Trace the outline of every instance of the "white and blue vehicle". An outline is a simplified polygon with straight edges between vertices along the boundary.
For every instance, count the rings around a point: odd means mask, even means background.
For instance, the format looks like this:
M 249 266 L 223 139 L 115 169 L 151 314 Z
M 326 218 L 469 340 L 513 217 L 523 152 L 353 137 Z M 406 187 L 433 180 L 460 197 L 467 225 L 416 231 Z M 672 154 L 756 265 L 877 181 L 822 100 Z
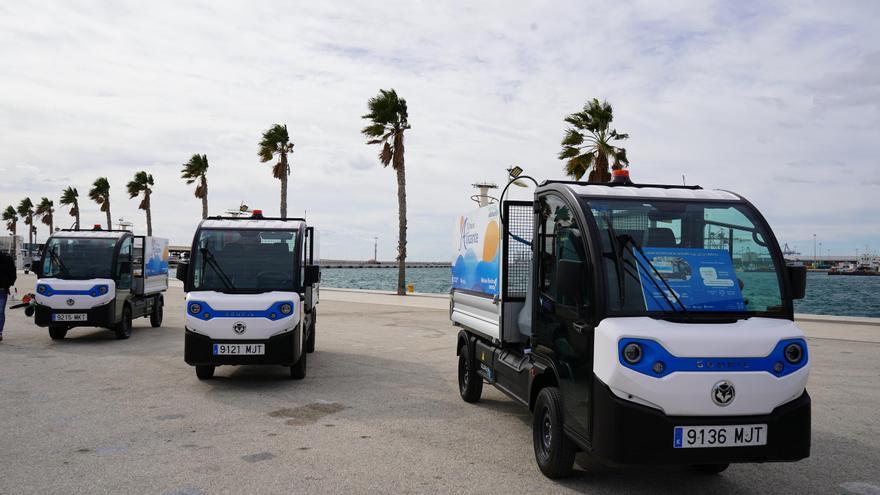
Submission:
M 157 237 L 137 236 L 128 231 L 106 231 L 97 224 L 93 230 L 64 230 L 56 232 L 46 241 L 40 262 L 35 269 L 38 279 L 35 290 L 36 301 L 34 317 L 37 326 L 48 327 L 51 339 L 64 339 L 70 329 L 77 327 L 102 327 L 112 329 L 117 339 L 130 338 L 133 318 L 148 317 L 153 328 L 161 326 L 163 317 L 164 293 L 168 286 L 168 241 Z
M 731 463 L 796 461 L 810 456 L 810 398 L 806 390 L 810 358 L 805 336 L 793 321 L 793 301 L 804 296 L 806 274 L 803 266 L 787 266 L 771 229 L 757 209 L 737 193 L 686 186 L 634 184 L 618 170 L 612 183 L 545 182 L 537 187 L 533 201 L 503 201 L 459 218 L 455 223 L 450 318 L 458 328 L 459 386 L 462 399 L 476 403 L 486 382 L 533 411 L 533 442 L 536 461 L 543 473 L 552 479 L 570 474 L 577 451 L 613 465 L 691 465 L 703 472 L 720 473 Z
M 201 222 L 194 236 L 189 262 L 179 262 L 176 276 L 183 281 L 186 293 L 185 340 L 185 361 L 195 367 L 198 378 L 203 380 L 213 377 L 216 366 L 263 364 L 290 367 L 291 378 L 301 379 L 306 376 L 307 354 L 314 351 L 320 273 L 317 231 L 302 219 L 264 218 L 260 210 L 254 210 L 252 217 L 211 217 Z

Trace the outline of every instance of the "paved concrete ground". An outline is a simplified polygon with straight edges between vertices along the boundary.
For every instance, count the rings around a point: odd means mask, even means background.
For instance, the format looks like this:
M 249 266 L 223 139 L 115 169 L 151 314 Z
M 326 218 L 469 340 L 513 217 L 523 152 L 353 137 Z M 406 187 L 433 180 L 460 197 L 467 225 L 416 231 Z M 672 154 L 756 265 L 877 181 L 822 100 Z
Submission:
M 351 293 L 324 291 L 318 323 L 317 352 L 309 356 L 308 378 L 292 382 L 282 367 L 220 367 L 217 380 L 201 383 L 182 359 L 182 291 L 174 287 L 168 294 L 165 327 L 153 330 L 145 319 L 137 321 L 132 339 L 116 342 L 108 331 L 83 329 L 71 331 L 67 340 L 54 342 L 19 311 L 11 312 L 0 348 L 0 494 L 29 493 L 506 493 L 582 492 L 587 493 L 880 493 L 880 344 L 830 338 L 810 338 L 813 366 L 809 389 L 813 397 L 813 457 L 795 464 L 736 465 L 720 476 L 706 477 L 685 469 L 611 469 L 581 458 L 574 479 L 555 483 L 542 477 L 533 460 L 528 412 L 488 386 L 479 405 L 466 404 L 457 396 L 455 334 L 443 309 L 380 304 L 382 298 L 353 303 Z

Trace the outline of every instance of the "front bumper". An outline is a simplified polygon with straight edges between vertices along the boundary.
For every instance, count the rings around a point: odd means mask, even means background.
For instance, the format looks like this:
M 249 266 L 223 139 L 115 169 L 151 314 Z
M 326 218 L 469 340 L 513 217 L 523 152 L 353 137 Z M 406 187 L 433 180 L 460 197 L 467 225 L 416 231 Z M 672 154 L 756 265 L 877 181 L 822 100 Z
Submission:
M 193 332 L 188 329 L 185 332 L 185 362 L 191 365 L 237 365 L 266 364 L 292 366 L 297 362 L 302 352 L 300 333 L 301 329 L 299 325 L 293 330 L 262 340 L 247 340 L 213 339 L 207 336 Z M 213 355 L 213 347 L 214 343 L 224 343 L 247 344 L 261 343 L 265 345 L 265 354 L 260 356 Z
M 59 309 L 53 308 L 43 305 L 37 304 L 35 308 L 34 320 L 37 325 L 41 327 L 58 326 L 69 328 L 78 327 L 112 327 L 115 323 L 115 299 L 106 304 L 87 309 Z M 83 313 L 87 314 L 87 320 L 74 322 L 52 322 L 52 314 L 81 314 Z
M 809 457 L 811 437 L 811 398 L 805 390 L 799 398 L 778 407 L 769 415 L 747 416 L 667 416 L 660 411 L 620 399 L 603 383 L 596 380 L 593 387 L 594 395 L 594 415 L 591 449 L 595 456 L 611 464 L 624 465 L 679 465 L 725 463 L 778 462 L 791 462 Z M 682 449 L 673 447 L 674 427 L 698 425 L 731 425 L 736 424 L 768 424 L 767 444 L 763 446 Z

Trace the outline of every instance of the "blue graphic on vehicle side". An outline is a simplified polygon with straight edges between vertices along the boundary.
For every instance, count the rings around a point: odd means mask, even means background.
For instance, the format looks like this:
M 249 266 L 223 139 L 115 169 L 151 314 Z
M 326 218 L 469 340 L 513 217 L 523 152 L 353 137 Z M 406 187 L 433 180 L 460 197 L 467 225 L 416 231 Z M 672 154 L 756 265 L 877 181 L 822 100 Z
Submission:
M 295 313 L 295 303 L 292 301 L 281 301 L 275 303 L 265 310 L 215 310 L 206 303 L 197 301 L 190 301 L 187 305 L 187 313 L 193 317 L 201 320 L 206 321 L 216 318 L 264 318 L 272 320 L 277 320 L 289 317 Z M 290 310 L 286 314 L 283 310 L 285 306 L 289 306 Z
M 788 339 L 779 341 L 769 356 L 761 357 L 677 357 L 668 352 L 664 347 L 654 340 L 646 339 L 624 338 L 618 342 L 618 357 L 621 365 L 645 375 L 657 378 L 661 378 L 677 372 L 766 372 L 777 377 L 787 376 L 803 368 L 809 361 L 807 344 L 804 339 Z M 638 343 L 641 347 L 641 359 L 635 364 L 628 363 L 623 356 L 624 348 L 631 343 Z M 799 344 L 803 352 L 801 360 L 794 364 L 787 361 L 784 355 L 784 349 L 791 343 Z M 660 373 L 654 369 L 657 362 L 662 363 L 659 367 Z
M 109 290 L 109 286 L 105 284 L 98 284 L 88 289 L 64 290 L 57 290 L 47 284 L 38 284 L 36 290 L 38 294 L 49 297 L 56 295 L 81 295 L 95 297 L 99 297 L 106 294 Z

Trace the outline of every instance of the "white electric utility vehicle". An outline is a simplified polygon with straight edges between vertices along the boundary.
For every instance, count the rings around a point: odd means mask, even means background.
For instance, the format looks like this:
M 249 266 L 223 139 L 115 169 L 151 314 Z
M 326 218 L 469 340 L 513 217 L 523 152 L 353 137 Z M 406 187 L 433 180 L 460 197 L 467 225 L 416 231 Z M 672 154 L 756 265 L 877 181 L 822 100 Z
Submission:
M 804 334 L 793 322 L 793 299 L 803 298 L 806 278 L 804 266 L 788 266 L 767 222 L 753 205 L 736 193 L 685 186 L 633 184 L 625 171 L 616 171 L 612 183 L 545 182 L 537 187 L 533 201 L 502 201 L 458 218 L 454 228 L 450 319 L 461 329 L 457 342 L 460 395 L 466 402 L 478 402 L 484 382 L 492 385 L 533 411 L 533 442 L 536 461 L 544 474 L 552 478 L 569 475 L 577 450 L 615 465 L 691 465 L 704 472 L 719 473 L 731 463 L 794 461 L 810 456 L 810 400 L 805 388 L 809 371 L 809 354 Z
M 52 339 L 63 339 L 72 327 L 105 327 L 113 330 L 117 339 L 126 339 L 131 335 L 133 318 L 149 317 L 152 327 L 161 327 L 163 317 L 164 293 L 168 287 L 168 240 L 162 238 L 134 235 L 129 231 L 101 230 L 98 224 L 93 230 L 64 230 L 56 232 L 45 242 L 40 263 L 34 269 L 39 278 L 36 287 L 35 324 L 47 328 Z
M 213 377 L 216 365 L 272 364 L 290 367 L 291 378 L 300 379 L 306 376 L 307 354 L 314 351 L 320 273 L 317 231 L 302 219 L 264 218 L 260 210 L 255 210 L 250 217 L 210 217 L 201 222 L 194 236 L 189 262 L 179 262 L 176 277 L 183 281 L 186 293 L 185 324 L 185 361 L 195 367 L 199 380 Z

